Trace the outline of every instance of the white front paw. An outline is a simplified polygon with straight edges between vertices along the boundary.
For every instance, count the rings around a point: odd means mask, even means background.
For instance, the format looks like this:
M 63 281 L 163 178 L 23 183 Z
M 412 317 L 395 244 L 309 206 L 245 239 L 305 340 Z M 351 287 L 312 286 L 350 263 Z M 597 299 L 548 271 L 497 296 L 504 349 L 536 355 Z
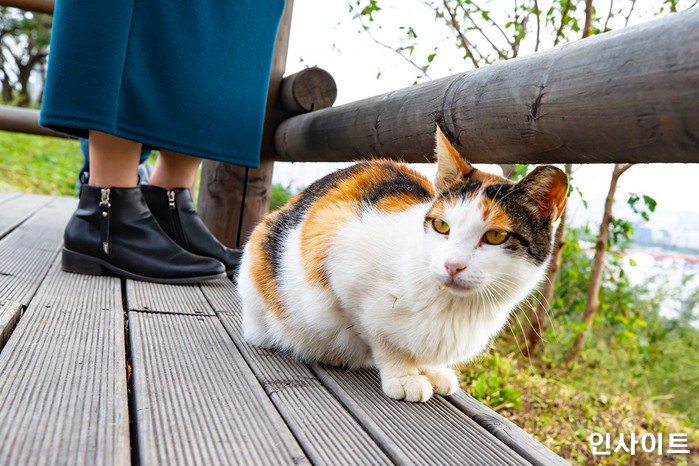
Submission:
M 421 374 L 425 376 L 430 382 L 432 387 L 436 393 L 443 395 L 450 395 L 457 391 L 459 387 L 459 381 L 453 370 L 446 368 L 432 368 L 427 370 L 421 371 Z
M 382 387 L 385 394 L 392 398 L 412 402 L 425 402 L 430 399 L 433 393 L 432 385 L 426 376 L 420 375 L 410 375 L 401 377 L 391 377 L 383 380 Z

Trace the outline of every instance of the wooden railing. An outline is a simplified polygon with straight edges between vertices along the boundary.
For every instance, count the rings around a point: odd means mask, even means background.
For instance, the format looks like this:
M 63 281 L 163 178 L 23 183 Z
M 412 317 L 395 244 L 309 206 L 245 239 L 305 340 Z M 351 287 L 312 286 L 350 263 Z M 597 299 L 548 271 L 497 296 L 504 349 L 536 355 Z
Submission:
M 606 33 L 527 56 L 330 109 L 337 92 L 331 77 L 321 70 L 309 71 L 281 80 L 285 65 L 292 1 L 288 0 L 276 43 L 259 169 L 249 169 L 208 161 L 204 163 L 199 200 L 200 213 L 213 232 L 226 244 L 239 248 L 268 207 L 273 161 L 349 161 L 378 155 L 413 162 L 432 161 L 434 126 L 439 123 L 465 158 L 473 162 L 513 163 L 670 162 L 699 162 L 699 19 L 699 7 L 617 32 Z M 0 129 L 48 134 L 37 125 L 38 114 L 0 107 Z M 50 0 L 0 0 L 0 4 L 45 12 L 52 10 Z

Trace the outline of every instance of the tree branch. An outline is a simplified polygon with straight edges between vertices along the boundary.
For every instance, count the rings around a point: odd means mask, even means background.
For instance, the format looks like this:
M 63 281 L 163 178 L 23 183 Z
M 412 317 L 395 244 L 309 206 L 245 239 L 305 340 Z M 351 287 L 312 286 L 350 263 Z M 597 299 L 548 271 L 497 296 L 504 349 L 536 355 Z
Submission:
M 473 24 L 474 28 L 480 32 L 480 33 L 497 53 L 501 59 L 505 60 L 510 58 L 499 49 L 492 41 L 489 37 L 482 29 L 473 19 L 467 9 L 460 3 L 459 5 L 462 9 L 466 18 Z M 508 44 L 513 45 L 509 42 L 508 40 Z
M 539 9 L 537 0 L 534 0 L 534 4 L 536 19 L 537 26 L 536 33 L 536 42 L 534 52 L 538 51 L 540 43 L 540 32 L 541 28 L 540 21 L 540 16 L 541 12 Z
M 593 0 L 586 0 L 585 13 L 585 22 L 583 31 L 582 38 L 585 38 L 589 36 L 591 32 L 592 23 L 593 15 Z
M 605 21 L 603 30 L 605 33 L 608 29 L 608 25 L 609 21 L 612 16 L 614 0 L 610 0 L 610 6 L 606 21 Z
M 487 16 L 487 20 L 497 28 L 508 43 L 511 47 L 514 44 L 510 41 L 509 37 L 495 21 L 488 15 Z M 480 11 L 484 11 L 482 8 L 475 4 L 475 2 L 471 1 L 470 3 Z
M 630 18 L 635 6 L 636 0 L 632 0 L 631 6 L 628 14 L 625 20 L 625 24 L 624 27 L 627 27 Z
M 454 10 L 453 12 L 446 1 L 448 0 L 443 0 L 443 4 L 445 9 L 449 14 L 451 18 L 450 22 L 452 26 L 457 33 L 459 37 L 462 46 L 466 52 L 467 55 L 471 60 L 475 68 L 479 68 L 478 62 L 473 54 L 471 50 L 468 42 L 465 36 L 462 32 L 459 24 L 456 19 Z
M 568 0 L 562 12 L 561 17 L 561 22 L 560 26 L 557 30 L 553 46 L 557 45 L 562 35 L 563 30 L 565 25 L 567 15 L 571 8 L 571 0 Z
M 432 79 L 427 73 L 425 68 L 421 67 L 412 60 L 407 57 L 398 49 L 381 41 L 374 36 L 370 30 L 368 26 L 365 25 L 362 19 L 359 14 L 355 14 L 355 18 L 359 21 L 361 25 L 364 30 L 375 43 L 379 45 L 392 51 L 397 54 L 410 64 L 423 73 L 424 76 L 431 80 Z

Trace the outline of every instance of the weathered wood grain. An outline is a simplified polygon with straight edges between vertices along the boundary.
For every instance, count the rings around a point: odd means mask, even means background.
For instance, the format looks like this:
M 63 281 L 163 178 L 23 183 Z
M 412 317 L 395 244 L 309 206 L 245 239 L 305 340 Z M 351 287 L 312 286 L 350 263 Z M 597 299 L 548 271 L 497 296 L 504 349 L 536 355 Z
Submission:
M 0 240 L 0 300 L 18 301 L 26 307 L 46 274 L 62 243 L 64 226 L 75 208 L 75 198 L 61 197 L 55 199 L 37 211 L 28 219 L 6 236 Z
M 323 383 L 369 431 L 377 442 L 387 451 L 394 461 L 406 464 L 456 464 L 485 465 L 530 464 L 471 419 L 464 415 L 441 396 L 435 396 L 426 403 L 409 403 L 392 400 L 382 393 L 378 373 L 374 370 L 350 371 L 316 364 L 310 367 Z
M 21 303 L 13 301 L 0 301 L 0 351 L 3 348 L 9 336 L 20 317 L 23 308 Z
M 316 464 L 391 464 L 390 460 L 364 429 L 317 379 L 306 366 L 284 354 L 252 347 L 244 341 L 241 331 L 241 305 L 233 284 L 230 280 L 222 279 L 201 284 L 202 290 L 231 337 L 311 461 Z
M 139 460 L 144 464 L 294 464 L 307 462 L 301 449 L 216 317 L 129 311 L 129 317 L 134 402 Z
M 253 228 L 268 211 L 274 161 L 277 157 L 275 151 L 274 136 L 277 125 L 286 115 L 279 102 L 280 85 L 286 64 L 293 0 L 286 0 L 285 7 L 278 29 L 272 61 L 260 152 L 260 168 L 244 168 L 218 162 L 205 160 L 202 167 L 198 206 L 199 214 L 210 230 L 223 244 L 235 248 L 242 248 Z
M 50 196 L 30 194 L 22 194 L 18 196 L 8 196 L 5 202 L 0 203 L 0 238 L 1 238 L 18 226 L 42 207 L 51 202 L 54 198 Z
M 699 162 L 699 52 L 699 9 L 695 8 L 623 30 L 601 34 L 545 51 L 353 103 L 297 116 L 283 122 L 276 132 L 276 144 L 279 161 L 345 161 L 375 156 L 398 158 L 411 162 L 432 161 L 435 122 L 439 122 L 464 158 L 473 162 L 505 163 L 672 162 Z
M 129 425 L 125 362 L 124 323 L 119 279 L 62 273 L 58 258 L 0 355 L 0 456 L 0 464 L 28 464 L 125 465 L 130 463 Z
M 331 107 L 337 96 L 337 87 L 334 79 L 328 72 L 320 68 L 314 67 L 310 67 L 285 77 L 281 82 L 280 93 L 281 104 L 289 114 L 295 115 L 325 108 Z
M 482 404 L 464 391 L 460 391 L 446 398 L 449 401 L 513 450 L 535 465 L 568 465 L 569 463 L 554 453 L 513 423 Z
M 147 282 L 127 280 L 126 287 L 128 310 L 197 315 L 214 315 L 213 311 L 197 285 L 169 285 Z

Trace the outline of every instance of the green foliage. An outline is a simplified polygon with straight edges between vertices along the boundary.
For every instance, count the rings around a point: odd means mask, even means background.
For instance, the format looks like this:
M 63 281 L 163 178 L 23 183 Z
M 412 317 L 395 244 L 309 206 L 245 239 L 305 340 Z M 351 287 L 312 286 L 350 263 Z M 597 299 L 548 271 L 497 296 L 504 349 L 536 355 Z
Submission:
M 649 221 L 650 219 L 650 213 L 654 212 L 657 205 L 657 203 L 654 199 L 649 196 L 645 195 L 641 195 L 636 193 L 631 193 L 627 201 L 632 210 L 637 214 L 641 216 L 644 220 Z M 643 201 L 643 205 L 641 206 L 638 205 L 641 198 Z
M 0 190 L 12 190 L 42 194 L 76 195 L 75 187 L 79 170 L 83 162 L 83 157 L 77 141 L 43 136 L 28 135 L 19 133 L 0 132 Z
M 32 72 L 37 71 L 43 72 L 47 60 L 51 31 L 52 19 L 51 15 L 28 12 L 12 8 L 0 7 L 0 78 L 3 90 L 1 99 L 6 103 L 15 103 L 20 106 L 26 106 L 30 105 L 29 86 L 29 79 Z
M 522 406 L 522 398 L 519 392 L 516 388 L 509 386 L 506 380 L 512 372 L 512 366 L 509 360 L 501 358 L 497 353 L 493 352 L 487 354 L 485 358 L 490 369 L 487 371 L 471 371 L 462 366 L 460 373 L 463 384 L 463 388 L 478 400 L 495 410 L 508 409 L 520 410 Z
M 270 202 L 270 212 L 278 209 L 288 202 L 288 201 L 293 195 L 293 194 L 290 188 L 279 184 L 274 184 L 271 189 Z

